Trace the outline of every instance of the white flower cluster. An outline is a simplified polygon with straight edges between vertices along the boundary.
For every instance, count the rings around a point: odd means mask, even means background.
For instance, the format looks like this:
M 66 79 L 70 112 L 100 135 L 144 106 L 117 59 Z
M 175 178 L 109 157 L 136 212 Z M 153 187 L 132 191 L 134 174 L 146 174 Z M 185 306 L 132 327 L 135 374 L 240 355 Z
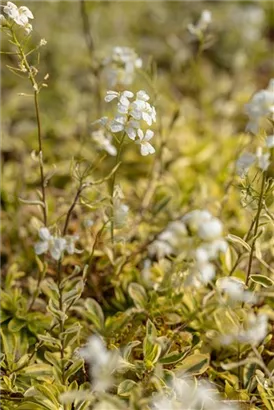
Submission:
M 191 410 L 195 409 L 200 410 L 236 410 L 239 408 L 227 404 L 221 400 L 217 391 L 212 385 L 205 381 L 201 381 L 197 384 L 191 380 L 178 378 L 175 377 L 170 386 L 171 393 L 168 395 L 158 394 L 152 405 L 152 410 Z
M 245 283 L 240 280 L 236 278 L 232 277 L 224 277 L 217 280 L 217 287 L 218 287 L 220 291 L 224 292 L 227 296 L 229 300 L 229 301 L 234 302 L 255 303 L 257 299 L 255 295 L 250 291 L 245 289 Z
M 169 223 L 166 228 L 151 245 L 149 245 L 148 251 L 151 256 L 156 255 L 158 259 L 161 259 L 168 255 L 175 254 L 180 251 L 181 246 L 183 241 L 187 236 L 187 230 L 185 224 L 181 221 L 174 221 Z
M 114 91 L 108 91 L 104 101 L 109 102 L 117 99 L 117 112 L 113 120 L 106 117 L 101 118 L 99 122 L 105 129 L 106 133 L 114 133 L 125 132 L 128 137 L 133 141 L 137 138 L 136 143 L 140 145 L 141 154 L 145 156 L 149 154 L 153 154 L 155 151 L 154 147 L 149 142 L 154 134 L 152 130 L 148 129 L 144 130 L 144 125 L 151 126 L 153 122 L 156 122 L 156 112 L 155 107 L 151 105 L 148 101 L 150 98 L 145 91 L 141 90 L 136 93 L 136 97 L 131 91 L 125 91 L 121 93 Z
M 192 285 L 199 286 L 201 282 L 206 284 L 215 277 L 215 266 L 212 262 L 218 258 L 220 253 L 226 252 L 227 248 L 227 242 L 222 238 L 223 230 L 223 226 L 220 220 L 207 211 L 195 210 L 185 215 L 182 219 L 190 233 L 197 236 L 200 241 L 199 245 L 193 252 L 194 264 L 190 272 L 187 282 L 188 285 Z
M 273 120 L 274 118 L 274 79 L 271 79 L 267 88 L 259 91 L 253 95 L 251 100 L 245 107 L 246 113 L 249 118 L 249 121 L 247 125 L 246 130 L 251 132 L 255 134 L 259 131 L 260 121 L 265 118 L 269 118 Z
M 118 369 L 119 365 L 120 357 L 118 351 L 108 351 L 106 348 L 104 343 L 100 337 L 94 335 L 89 338 L 87 346 L 84 348 L 80 349 L 80 354 L 90 365 L 90 378 L 91 376 L 93 390 L 102 392 L 106 391 L 113 386 L 114 380 L 113 373 Z
M 230 334 L 221 337 L 221 343 L 225 345 L 230 344 L 235 341 L 242 343 L 247 343 L 253 345 L 258 345 L 266 337 L 268 330 L 268 319 L 267 315 L 263 314 L 256 315 L 252 312 L 250 312 L 247 317 L 246 321 L 241 329 L 235 329 L 235 331 Z
M 6 15 L 13 21 L 18 25 L 23 27 L 24 28 L 26 33 L 29 34 L 32 30 L 32 26 L 29 22 L 29 19 L 33 19 L 34 18 L 32 13 L 27 6 L 22 6 L 18 8 L 15 4 L 11 2 L 7 2 L 6 6 L 4 6 L 3 10 Z M 1 14 L 0 20 L 2 25 L 6 24 L 6 18 L 2 15 Z
M 111 55 L 103 61 L 104 71 L 109 88 L 110 87 L 115 87 L 121 85 L 126 86 L 132 84 L 136 68 L 142 68 L 142 61 L 137 55 L 133 49 L 128 47 L 120 47 L 118 46 L 113 48 Z
M 80 238 L 75 235 L 68 235 L 64 238 L 51 235 L 50 231 L 45 226 L 39 230 L 39 236 L 41 240 L 35 244 L 34 248 L 37 255 L 43 254 L 49 252 L 52 258 L 56 260 L 60 259 L 64 251 L 71 255 L 75 253 L 80 253 L 80 251 L 75 248 L 75 242 Z
M 124 195 L 120 186 L 116 185 L 114 189 L 113 200 L 113 213 L 114 225 L 115 229 L 123 228 L 122 227 L 126 225 L 128 215 L 129 207 L 125 204 L 123 203 L 124 197 Z
M 266 147 L 263 152 L 262 147 L 258 147 L 255 154 L 248 152 L 243 153 L 238 159 L 236 163 L 236 170 L 238 175 L 243 178 L 248 172 L 251 166 L 255 165 L 256 166 L 263 171 L 266 171 L 271 163 L 270 158 L 271 156 L 270 149 L 274 147 L 274 136 L 269 136 L 266 140 Z
M 90 134 L 97 147 L 101 150 L 105 150 L 108 154 L 112 156 L 116 156 L 117 155 L 117 151 L 116 147 L 112 144 L 112 135 L 107 130 L 103 129 L 99 129 L 99 130 L 94 131 Z
M 190 33 L 198 37 L 200 37 L 203 32 L 207 29 L 209 25 L 212 21 L 212 16 L 211 12 L 207 10 L 203 10 L 199 19 L 196 25 L 190 24 L 188 25 L 188 29 Z

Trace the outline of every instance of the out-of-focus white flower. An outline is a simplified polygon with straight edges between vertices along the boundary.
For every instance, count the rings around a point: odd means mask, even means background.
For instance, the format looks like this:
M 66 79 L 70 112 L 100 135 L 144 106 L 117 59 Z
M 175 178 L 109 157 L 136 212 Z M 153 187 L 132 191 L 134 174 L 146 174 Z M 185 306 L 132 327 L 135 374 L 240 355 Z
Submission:
M 251 165 L 255 163 L 256 157 L 254 154 L 247 152 L 248 153 L 243 153 L 238 159 L 236 162 L 236 170 L 238 175 L 242 177 L 244 177 L 247 173 Z
M 223 226 L 220 220 L 216 218 L 211 218 L 210 220 L 206 221 L 199 226 L 198 231 L 198 235 L 201 239 L 206 241 L 210 241 L 214 240 L 218 238 L 222 235 L 223 227 Z
M 122 85 L 126 86 L 132 84 L 134 78 L 135 70 L 142 67 L 142 61 L 137 55 L 133 49 L 128 47 L 114 47 L 110 56 L 103 61 L 104 70 L 103 71 L 106 77 L 107 82 L 109 87 L 115 87 L 118 85 Z
M 116 156 L 117 155 L 117 151 L 116 147 L 112 144 L 112 135 L 104 130 L 105 129 L 101 129 L 94 131 L 90 134 L 93 140 L 100 149 L 105 150 L 108 154 L 112 156 Z
M 269 135 L 271 136 L 267 136 L 266 141 L 266 146 L 269 148 L 273 148 L 274 146 L 274 135 Z
M 246 321 L 241 329 L 237 329 L 233 333 L 221 336 L 221 343 L 227 345 L 233 342 L 233 341 L 237 341 L 241 343 L 247 343 L 253 345 L 257 345 L 266 337 L 267 333 L 268 320 L 267 315 L 263 314 L 255 315 L 253 312 L 248 314 Z
M 119 365 L 119 356 L 118 351 L 108 351 L 106 348 L 104 343 L 100 337 L 93 335 L 89 339 L 86 347 L 80 349 L 80 354 L 90 365 L 90 374 L 92 381 L 92 386 L 94 391 L 106 391 L 113 386 L 114 380 L 113 373 L 118 369 Z
M 29 23 L 27 23 L 24 27 L 25 32 L 28 36 L 32 31 L 32 25 Z
M 249 121 L 247 125 L 246 130 L 256 134 L 259 130 L 260 123 L 261 119 L 265 118 L 269 118 L 273 119 L 274 111 L 274 79 L 271 79 L 267 88 L 268 89 L 261 90 L 254 94 L 251 100 L 245 107 L 245 111 L 249 118 Z
M 71 255 L 75 253 L 80 253 L 82 252 L 75 247 L 75 242 L 79 240 L 79 236 L 77 235 L 67 235 L 65 238 L 66 242 L 66 246 L 65 249 L 67 252 L 67 253 Z
M 114 189 L 113 202 L 113 213 L 114 227 L 117 229 L 124 227 L 127 221 L 128 214 L 129 210 L 129 207 L 125 204 L 123 203 L 124 195 L 120 186 L 116 185 Z
M 10 19 L 11 18 L 17 25 L 22 26 L 27 30 L 31 31 L 32 27 L 29 23 L 29 19 L 33 19 L 34 18 L 32 13 L 29 9 L 28 7 L 22 6 L 18 8 L 15 4 L 11 2 L 7 2 L 7 4 L 4 8 L 4 13 L 6 13 Z
M 198 37 L 207 29 L 209 25 L 212 21 L 212 13 L 208 10 L 203 10 L 199 19 L 196 25 L 190 24 L 188 25 L 188 29 L 190 33 Z
M 43 38 L 42 40 L 41 38 L 39 45 L 41 46 L 45 46 L 47 43 L 47 41 Z
M 135 143 L 140 144 L 141 148 L 141 154 L 142 156 L 146 156 L 150 154 L 154 154 L 155 153 L 155 149 L 154 148 L 150 143 L 149 141 L 151 140 L 154 134 L 154 132 L 150 130 L 147 130 L 145 134 L 145 136 L 141 129 L 138 130 L 138 134 L 139 140 Z
M 149 245 L 148 249 L 149 255 L 154 256 L 152 255 L 157 255 L 157 258 L 160 259 L 164 258 L 164 257 L 172 254 L 174 250 L 173 251 L 173 247 L 167 242 L 160 240 L 155 240 L 154 242 Z
M 258 166 L 262 171 L 266 171 L 268 168 L 270 164 L 270 159 L 269 161 L 270 156 L 270 152 L 263 153 L 262 148 L 260 147 L 258 147 L 256 153 L 256 157 Z
M 200 225 L 208 221 L 212 218 L 212 216 L 209 211 L 203 210 L 194 210 L 189 212 L 183 216 L 182 220 L 186 225 L 189 230 L 193 233 L 196 233 Z
M 187 231 L 185 225 L 182 221 L 174 221 L 169 223 L 166 228 L 158 237 L 153 243 L 149 245 L 149 255 L 157 255 L 157 258 L 160 259 L 164 257 L 169 255 L 178 253 L 181 249 L 182 245 L 182 241 L 187 237 Z
M 236 163 L 236 167 L 237 173 L 239 176 L 244 177 L 248 172 L 251 166 L 256 164 L 261 171 L 266 171 L 268 168 L 270 164 L 270 152 L 263 152 L 262 148 L 258 147 L 256 151 L 256 155 L 248 152 L 242 154 L 239 158 Z
M 232 406 L 228 406 L 222 401 L 216 388 L 211 384 L 205 381 L 195 382 L 190 379 L 182 379 L 178 377 L 174 377 L 166 392 L 158 394 L 154 399 L 152 405 L 152 410 L 192 410 L 197 409 L 202 410 L 238 410 L 238 407 Z
M 41 228 L 39 231 L 39 236 L 41 240 L 41 241 L 36 243 L 34 247 L 35 249 L 35 253 L 38 255 L 45 253 L 49 251 L 50 254 L 53 259 L 58 260 L 61 258 L 62 254 L 66 248 L 66 241 L 64 238 L 60 238 L 52 236 L 47 228 Z
M 222 291 L 226 293 L 231 300 L 236 302 L 255 303 L 257 299 L 253 293 L 247 290 L 245 290 L 245 285 L 243 282 L 236 278 L 230 277 L 222 277 L 224 278 L 220 278 L 217 282 L 217 287 Z

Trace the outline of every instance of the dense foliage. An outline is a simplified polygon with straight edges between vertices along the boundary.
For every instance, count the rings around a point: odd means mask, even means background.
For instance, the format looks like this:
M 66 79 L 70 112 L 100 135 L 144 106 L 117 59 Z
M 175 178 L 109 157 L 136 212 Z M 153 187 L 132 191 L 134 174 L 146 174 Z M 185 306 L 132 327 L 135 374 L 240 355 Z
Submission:
M 1 6 L 2 104 L 2 189 L 1 394 L 2 410 L 178 410 L 274 409 L 274 302 L 274 209 L 273 204 L 274 104 L 273 56 L 271 51 L 274 29 L 274 15 L 272 2 L 88 2 L 78 1 L 6 3 Z

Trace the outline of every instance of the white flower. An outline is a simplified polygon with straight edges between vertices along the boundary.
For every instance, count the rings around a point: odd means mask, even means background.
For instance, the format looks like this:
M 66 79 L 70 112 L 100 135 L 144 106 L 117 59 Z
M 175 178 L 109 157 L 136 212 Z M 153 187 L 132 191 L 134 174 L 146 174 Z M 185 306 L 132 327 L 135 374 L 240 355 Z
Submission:
M 109 155 L 114 156 L 118 155 L 117 154 L 117 150 L 115 146 L 111 144 L 112 138 L 112 137 L 110 133 L 105 133 L 105 130 L 101 129 L 100 129 L 96 131 L 93 131 L 91 135 L 93 140 L 94 140 L 99 148 L 106 151 Z
M 243 153 L 238 159 L 236 163 L 236 170 L 238 175 L 242 177 L 244 177 L 247 173 L 251 165 L 253 165 L 256 160 L 256 156 L 254 154 L 250 153 L 246 152 L 248 153 Z
M 47 43 L 46 38 L 45 40 L 44 38 L 40 40 L 39 46 L 41 46 L 41 47 L 46 45 Z
M 129 85 L 133 82 L 135 70 L 142 67 L 142 61 L 137 55 L 133 49 L 128 47 L 114 47 L 110 56 L 104 60 L 103 64 L 104 66 L 104 73 L 106 77 L 109 86 L 114 87 L 118 85 Z
M 249 313 L 242 328 L 241 329 L 237 329 L 232 333 L 225 335 L 221 336 L 221 342 L 227 345 L 234 341 L 237 341 L 241 343 L 247 343 L 253 345 L 257 345 L 265 338 L 267 334 L 268 320 L 267 315 L 263 314 L 256 315 L 252 312 L 253 313 Z
M 194 210 L 187 213 L 187 214 L 183 216 L 182 220 L 190 230 L 191 232 L 196 233 L 198 229 L 201 224 L 211 219 L 213 217 L 212 216 L 208 211 Z
M 273 119 L 274 109 L 274 79 L 271 79 L 267 89 L 261 90 L 254 95 L 249 103 L 245 105 L 246 113 L 249 117 L 249 121 L 247 125 L 246 130 L 251 132 L 255 135 L 259 130 L 260 120 L 264 118 L 269 118 Z
M 28 31 L 30 32 L 32 28 L 30 24 L 29 23 L 29 19 L 33 19 L 34 18 L 32 12 L 30 11 L 28 7 L 22 6 L 18 8 L 15 4 L 11 2 L 7 2 L 7 4 L 4 8 L 4 12 L 8 15 L 8 17 L 15 21 L 15 23 L 21 26 L 24 26 L 26 30 L 30 30 Z
M 29 23 L 27 23 L 24 27 L 25 32 L 28 36 L 31 32 L 32 30 L 32 25 Z
M 75 247 L 75 242 L 79 240 L 79 236 L 77 235 L 67 235 L 65 239 L 66 241 L 66 245 L 65 249 L 67 252 L 67 253 L 71 255 L 75 253 L 79 253 L 82 251 L 77 250 Z
M 232 277 L 223 277 L 225 278 L 221 278 L 217 281 L 217 285 L 220 290 L 225 292 L 231 300 L 237 302 L 254 303 L 256 302 L 256 298 L 253 294 L 253 293 L 247 290 L 245 290 L 245 283 L 236 278 Z
M 203 240 L 207 241 L 211 241 L 218 238 L 222 235 L 223 227 L 223 226 L 220 220 L 216 218 L 212 218 L 211 220 L 201 223 L 199 227 L 198 228 L 198 236 Z
M 258 166 L 262 171 L 266 171 L 268 168 L 270 164 L 270 159 L 269 161 L 270 156 L 270 152 L 263 153 L 261 147 L 258 147 L 256 153 L 256 155 Z
M 92 386 L 94 391 L 106 391 L 111 388 L 114 382 L 113 373 L 118 369 L 119 365 L 119 355 L 117 351 L 108 351 L 105 346 L 105 345 L 100 337 L 94 335 L 89 338 L 87 346 L 84 348 L 80 349 L 80 354 L 90 365 L 90 373 L 92 381 Z
M 34 247 L 35 249 L 35 253 L 38 255 L 45 253 L 49 251 L 50 254 L 53 259 L 58 260 L 60 259 L 66 247 L 66 241 L 64 238 L 60 238 L 52 236 L 47 228 L 41 228 L 39 231 L 39 236 L 41 240 L 41 241 L 36 243 Z
M 140 144 L 141 148 L 141 154 L 142 156 L 146 156 L 150 154 L 154 154 L 155 153 L 155 149 L 154 148 L 149 142 L 153 136 L 154 134 L 154 132 L 150 130 L 147 130 L 145 136 L 141 129 L 138 129 L 137 133 L 138 133 L 139 140 L 135 142 L 138 144 Z
M 207 29 L 209 25 L 212 21 L 212 16 L 211 12 L 207 10 L 203 10 L 201 14 L 200 18 L 196 25 L 190 24 L 188 25 L 188 29 L 190 33 L 198 37 Z
M 274 135 L 271 135 L 267 137 L 266 140 L 266 146 L 269 148 L 274 148 Z

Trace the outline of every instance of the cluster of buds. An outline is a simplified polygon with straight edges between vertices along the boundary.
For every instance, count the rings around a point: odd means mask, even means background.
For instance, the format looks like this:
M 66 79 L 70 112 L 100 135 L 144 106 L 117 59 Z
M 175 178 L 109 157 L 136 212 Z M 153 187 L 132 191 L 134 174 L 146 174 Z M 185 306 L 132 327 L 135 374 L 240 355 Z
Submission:
M 54 260 L 60 260 L 60 259 L 65 251 L 71 255 L 75 253 L 79 253 L 82 252 L 75 248 L 75 242 L 80 238 L 75 235 L 68 235 L 64 237 L 53 236 L 48 229 L 49 228 L 44 227 L 39 230 L 39 236 L 41 240 L 35 244 L 34 248 L 37 255 L 43 254 L 49 252 L 51 256 Z
M 121 93 L 114 91 L 108 91 L 104 100 L 108 103 L 116 99 L 117 101 L 117 111 L 113 119 L 109 119 L 108 117 L 104 117 L 99 120 L 100 125 L 104 127 L 104 138 L 109 139 L 109 134 L 114 133 L 114 134 L 122 132 L 126 134 L 128 138 L 135 141 L 140 147 L 141 155 L 145 156 L 149 154 L 153 154 L 155 151 L 154 147 L 149 142 L 152 138 L 154 134 L 152 130 L 147 129 L 147 125 L 151 126 L 153 122 L 156 122 L 156 112 L 155 107 L 151 105 L 148 101 L 150 98 L 146 92 L 141 90 L 136 93 L 136 97 L 131 91 L 125 91 Z
M 29 22 L 29 19 L 33 19 L 34 18 L 32 13 L 27 6 L 22 6 L 18 8 L 15 4 L 11 2 L 7 2 L 6 6 L 4 6 L 3 10 L 6 15 L 7 15 L 7 19 L 4 15 L 0 15 L 1 26 L 9 25 L 8 24 L 8 19 L 25 29 L 26 34 L 30 34 L 32 30 L 32 26 Z
M 103 62 L 104 70 L 103 70 L 106 77 L 106 80 L 109 87 L 124 86 L 130 85 L 133 81 L 136 68 L 142 68 L 142 61 L 137 55 L 133 49 L 128 47 L 119 47 L 117 46 L 113 48 L 111 55 L 106 58 Z

